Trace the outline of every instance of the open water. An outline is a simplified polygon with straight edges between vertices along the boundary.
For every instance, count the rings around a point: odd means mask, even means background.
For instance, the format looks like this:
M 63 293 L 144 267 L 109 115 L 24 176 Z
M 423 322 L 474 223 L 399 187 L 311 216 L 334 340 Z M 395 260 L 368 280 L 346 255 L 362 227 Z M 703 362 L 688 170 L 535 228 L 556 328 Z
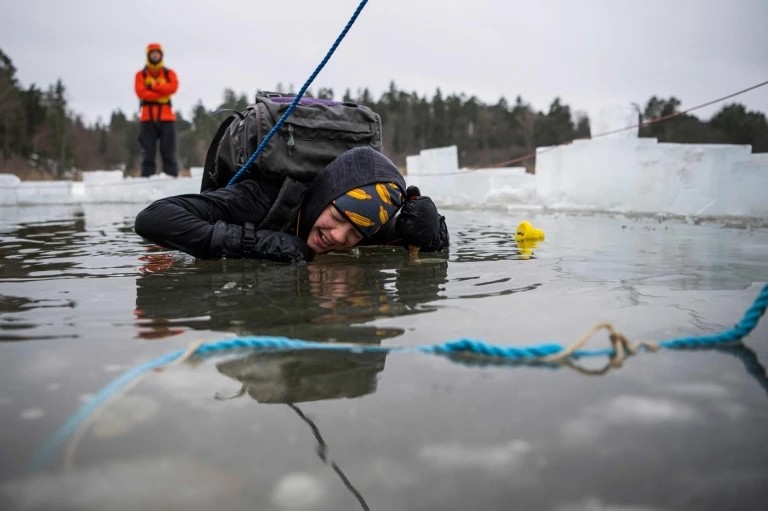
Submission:
M 768 502 L 768 389 L 763 364 L 768 363 L 768 329 L 765 318 L 742 345 L 729 350 L 663 351 L 632 356 L 619 368 L 603 371 L 606 359 L 581 359 L 582 370 L 410 353 L 266 352 L 242 351 L 189 359 L 138 379 L 93 413 L 74 421 L 69 435 L 51 444 L 55 432 L 85 403 L 124 371 L 194 343 L 247 335 L 285 336 L 298 339 L 389 345 L 435 344 L 466 337 L 502 345 L 571 344 L 599 321 L 607 321 L 632 340 L 660 340 L 723 331 L 738 321 L 768 279 L 768 229 L 747 224 L 694 223 L 676 219 L 473 209 L 445 210 L 453 242 L 449 253 L 412 258 L 403 249 L 373 248 L 323 256 L 308 265 L 284 265 L 244 260 L 200 261 L 148 245 L 132 232 L 132 220 L 140 206 L 0 208 L 0 510 L 135 510 L 143 509 L 226 510 L 412 510 L 763 510 Z M 547 240 L 534 247 L 516 245 L 513 230 L 523 218 L 544 229 Z M 609 346 L 604 332 L 589 341 L 590 349 Z

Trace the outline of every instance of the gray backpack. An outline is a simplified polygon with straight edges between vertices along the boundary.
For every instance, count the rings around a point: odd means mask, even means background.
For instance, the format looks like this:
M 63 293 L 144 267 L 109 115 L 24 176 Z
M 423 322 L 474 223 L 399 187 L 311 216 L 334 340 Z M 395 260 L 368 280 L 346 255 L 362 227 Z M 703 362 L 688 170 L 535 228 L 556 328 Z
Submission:
M 381 117 L 368 107 L 354 103 L 308 98 L 302 98 L 298 104 L 248 169 L 243 178 L 269 179 L 279 183 L 287 178 L 303 183 L 311 181 L 320 170 L 345 151 L 358 146 L 367 145 L 378 151 L 382 151 L 381 128 Z M 201 186 L 201 192 L 225 187 L 253 153 L 296 97 L 274 93 L 258 93 L 254 104 L 249 105 L 244 111 L 235 112 L 221 123 L 207 152 Z

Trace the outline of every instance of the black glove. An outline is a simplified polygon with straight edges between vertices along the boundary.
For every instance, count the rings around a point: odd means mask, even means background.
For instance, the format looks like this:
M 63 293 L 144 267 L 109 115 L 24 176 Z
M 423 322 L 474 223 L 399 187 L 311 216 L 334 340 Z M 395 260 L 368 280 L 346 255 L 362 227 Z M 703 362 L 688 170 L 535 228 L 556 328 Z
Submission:
M 449 245 L 449 237 L 444 216 L 440 215 L 432 199 L 426 196 L 421 196 L 418 188 L 414 186 L 409 186 L 406 191 L 406 200 L 396 221 L 396 232 L 403 241 L 406 247 L 415 246 L 426 252 L 441 250 Z
M 253 224 L 247 223 L 243 230 L 242 251 L 242 257 L 276 261 L 281 262 L 308 262 L 312 260 L 314 255 L 311 249 L 297 236 L 283 232 L 266 230 L 253 230 Z

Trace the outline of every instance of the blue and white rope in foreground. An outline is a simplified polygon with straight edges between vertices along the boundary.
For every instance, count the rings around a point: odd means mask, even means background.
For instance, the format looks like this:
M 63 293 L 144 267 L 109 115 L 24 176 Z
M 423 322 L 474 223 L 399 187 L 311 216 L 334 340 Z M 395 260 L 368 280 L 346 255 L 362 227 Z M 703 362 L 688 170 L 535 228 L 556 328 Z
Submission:
M 468 354 L 525 362 L 553 362 L 562 354 L 574 359 L 599 356 L 617 356 L 617 347 L 600 350 L 584 350 L 567 348 L 560 344 L 552 343 L 535 345 L 527 347 L 514 346 L 491 345 L 482 341 L 465 338 L 434 345 L 406 346 L 391 346 L 348 344 L 334 344 L 277 337 L 249 336 L 205 343 L 199 345 L 192 355 L 199 356 L 207 356 L 226 351 L 245 349 L 276 351 L 286 351 L 306 349 L 331 351 L 420 353 L 441 355 Z M 768 283 L 763 288 L 743 317 L 734 327 L 719 333 L 701 336 L 693 336 L 666 340 L 655 343 L 642 343 L 634 347 L 623 345 L 633 351 L 654 351 L 658 349 L 685 350 L 722 346 L 739 341 L 748 335 L 756 326 L 768 306 Z M 584 340 L 588 340 L 590 334 L 601 328 L 607 328 L 615 335 L 611 328 L 601 323 L 591 331 Z M 174 354 L 179 358 L 184 352 L 180 350 Z
M 695 337 L 676 338 L 653 343 L 630 343 L 607 324 L 599 324 L 574 344 L 568 347 L 555 343 L 541 344 L 528 347 L 491 345 L 479 340 L 462 339 L 434 345 L 406 346 L 390 346 L 347 344 L 333 344 L 276 337 L 244 337 L 204 343 L 188 350 L 177 350 L 133 368 L 119 376 L 102 389 L 85 405 L 66 421 L 41 449 L 30 463 L 32 468 L 40 467 L 53 455 L 61 444 L 65 441 L 96 411 L 123 389 L 133 383 L 142 375 L 156 369 L 185 359 L 190 356 L 213 356 L 234 350 L 289 351 L 300 350 L 317 350 L 362 353 L 413 353 L 430 354 L 453 357 L 465 355 L 478 356 L 486 359 L 525 365 L 556 367 L 570 364 L 572 360 L 589 357 L 609 357 L 617 367 L 627 356 L 640 351 L 703 349 L 727 350 L 752 332 L 768 306 L 768 284 L 766 284 L 740 321 L 734 327 L 719 333 Z M 600 350 L 583 350 L 579 348 L 600 328 L 608 329 L 614 347 Z M 744 360 L 749 373 L 762 372 L 758 377 L 763 383 L 767 382 L 765 371 L 756 361 Z

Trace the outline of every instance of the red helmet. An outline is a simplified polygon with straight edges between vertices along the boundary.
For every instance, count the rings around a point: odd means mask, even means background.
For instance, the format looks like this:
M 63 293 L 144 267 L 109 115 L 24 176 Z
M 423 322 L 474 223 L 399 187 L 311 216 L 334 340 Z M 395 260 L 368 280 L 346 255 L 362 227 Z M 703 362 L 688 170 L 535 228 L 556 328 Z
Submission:
M 147 54 L 148 54 L 153 51 L 159 51 L 162 55 L 163 51 L 162 46 L 158 43 L 149 43 L 146 50 Z

